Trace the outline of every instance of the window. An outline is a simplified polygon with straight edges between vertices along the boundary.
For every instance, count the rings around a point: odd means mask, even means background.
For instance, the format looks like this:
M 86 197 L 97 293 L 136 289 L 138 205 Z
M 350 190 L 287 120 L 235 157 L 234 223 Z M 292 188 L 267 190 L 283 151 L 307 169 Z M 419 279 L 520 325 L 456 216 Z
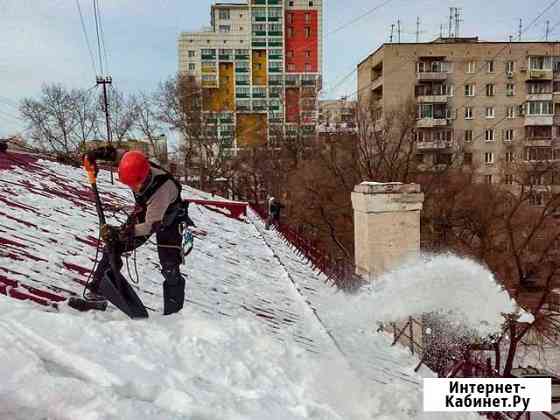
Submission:
M 492 152 L 485 152 L 484 155 L 484 160 L 486 164 L 493 164 L 494 162 L 494 153 Z
M 552 57 L 548 56 L 532 56 L 530 57 L 529 58 L 529 68 L 532 70 L 552 70 Z
M 204 55 L 215 55 L 216 53 L 215 49 L 202 49 L 201 54 Z
M 296 71 L 295 66 L 295 64 L 291 63 L 289 64 L 288 65 L 288 71 L 290 72 L 294 72 Z
M 514 129 L 505 129 L 503 132 L 503 140 L 507 142 L 510 142 L 514 140 Z
M 196 51 L 194 50 L 189 50 L 188 53 L 188 57 L 190 57 L 191 58 L 196 56 Z
M 510 119 L 514 119 L 515 117 L 515 106 L 508 106 L 506 109 L 506 118 Z
M 550 101 L 527 101 L 528 107 L 528 115 L 552 115 L 554 111 L 553 110 L 553 103 Z
M 465 119 L 473 119 L 473 111 L 472 107 L 468 106 L 466 106 L 465 109 Z
M 435 157 L 435 164 L 440 165 L 450 165 L 452 162 L 452 154 L 446 153 L 437 153 Z
M 512 185 L 513 183 L 513 175 L 511 174 L 505 174 L 504 177 L 504 183 L 507 185 Z
M 486 96 L 494 96 L 495 92 L 495 85 L 493 84 L 487 84 L 486 87 Z
M 552 126 L 525 126 L 525 137 L 528 139 L 551 139 L 553 133 Z
M 288 50 L 287 53 L 287 58 L 292 58 L 294 57 L 294 53 L 293 50 Z
M 188 68 L 189 71 L 195 71 L 196 69 L 196 64 L 194 63 L 189 63 Z
M 309 27 L 305 27 L 305 36 L 306 38 L 310 38 L 311 36 L 311 28 Z
M 231 28 L 230 25 L 220 25 L 219 28 L 219 32 L 222 33 L 229 33 Z
M 312 72 L 312 65 L 308 63 L 306 63 L 304 68 L 305 70 L 305 72 Z
M 230 18 L 230 9 L 220 9 L 219 12 L 219 19 L 225 20 L 229 20 Z
M 511 151 L 507 151 L 505 154 L 505 161 L 509 163 L 513 162 L 514 160 L 514 153 Z
M 471 143 L 473 140 L 473 131 L 471 130 L 465 130 L 464 135 L 464 141 L 467 143 Z
M 314 3 L 313 5 L 313 1 L 309 1 L 309 7 L 313 7 Z
M 294 6 L 294 1 L 289 1 L 289 6 L 292 7 Z
M 463 164 L 468 165 L 472 165 L 473 159 L 473 154 L 469 152 L 465 152 L 463 155 Z
M 490 73 L 494 73 L 495 71 L 495 69 L 494 60 L 487 60 L 486 63 L 487 72 Z
M 514 73 L 515 69 L 515 62 L 513 61 L 506 61 L 506 72 L 507 74 L 511 74 Z
M 491 175 L 485 175 L 484 178 L 485 183 L 488 184 L 492 184 L 493 182 L 493 176 Z
M 495 108 L 493 107 L 486 107 L 486 118 L 495 118 Z
M 310 50 L 306 50 L 305 53 L 305 57 L 307 58 L 311 58 L 311 52 Z
M 311 20 L 311 16 L 310 13 L 305 13 L 305 24 L 309 24 Z
M 488 142 L 495 141 L 495 130 L 491 128 L 492 129 L 486 129 L 485 132 L 485 140 Z
M 465 96 L 475 96 L 475 85 L 473 84 L 466 84 L 465 87 Z
M 515 85 L 511 83 L 507 83 L 509 84 L 506 84 L 506 96 L 514 96 L 515 94 Z
M 424 154 L 420 153 L 419 153 L 415 155 L 416 162 L 419 164 L 425 163 L 424 162 Z
M 278 33 L 282 32 L 283 25 L 281 24 L 273 23 L 275 24 L 269 24 L 269 29 L 268 27 L 269 32 L 274 32 Z
M 288 37 L 292 37 L 294 36 L 293 29 L 292 27 L 288 27 L 287 30 L 287 35 Z
M 466 67 L 466 73 L 475 73 L 476 71 L 476 62 L 474 61 L 468 61 Z

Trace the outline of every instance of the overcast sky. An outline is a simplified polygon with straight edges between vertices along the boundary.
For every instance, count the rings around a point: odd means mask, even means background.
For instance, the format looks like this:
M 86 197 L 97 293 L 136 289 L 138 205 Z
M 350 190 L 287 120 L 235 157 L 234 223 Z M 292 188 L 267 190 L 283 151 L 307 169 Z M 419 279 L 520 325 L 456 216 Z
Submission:
M 463 2 L 452 0 L 324 0 L 324 98 L 336 98 L 356 91 L 355 73 L 343 83 L 338 83 L 355 69 L 357 63 L 389 38 L 391 24 L 401 20 L 403 31 L 401 42 L 414 41 L 417 15 L 421 20 L 421 41 L 430 40 L 439 34 L 440 24 L 446 24 L 450 6 L 462 7 L 463 19 L 461 36 L 477 36 L 486 40 L 506 40 L 517 32 L 520 17 L 526 26 L 554 0 L 472 0 Z M 95 83 L 95 74 L 80 22 L 76 0 L 0 0 L 0 137 L 21 130 L 22 126 L 18 119 L 17 103 L 23 97 L 37 95 L 42 83 L 61 82 L 70 87 L 91 88 Z M 160 81 L 172 75 L 177 69 L 177 38 L 180 31 L 197 29 L 209 23 L 209 8 L 213 0 L 99 0 L 108 54 L 108 68 L 115 86 L 126 91 L 153 91 Z M 560 0 L 523 35 L 525 40 L 544 40 L 545 23 L 548 18 L 553 29 L 552 39 L 560 38 Z M 91 0 L 78 0 L 83 11 L 91 48 L 97 47 Z M 380 8 L 358 20 L 353 21 L 384 2 Z

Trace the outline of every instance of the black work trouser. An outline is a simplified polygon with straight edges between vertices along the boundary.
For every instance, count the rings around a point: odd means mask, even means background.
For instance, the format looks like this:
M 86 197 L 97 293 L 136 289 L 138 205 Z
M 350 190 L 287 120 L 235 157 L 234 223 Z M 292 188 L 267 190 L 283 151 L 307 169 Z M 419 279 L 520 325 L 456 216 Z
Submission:
M 158 255 L 161 266 L 161 271 L 164 278 L 163 288 L 164 304 L 164 314 L 167 315 L 180 311 L 183 307 L 185 295 L 185 281 L 180 271 L 181 260 L 181 246 L 182 238 L 180 230 L 179 223 L 172 223 L 166 227 L 162 227 L 156 231 L 156 236 L 158 248 Z M 132 240 L 127 242 L 119 242 L 115 244 L 116 252 L 117 267 L 120 272 L 123 265 L 122 258 L 122 254 L 130 252 L 144 244 L 148 240 L 150 236 L 144 236 L 136 237 Z M 89 289 L 95 292 L 106 271 L 110 268 L 110 259 L 107 247 L 103 250 L 103 256 L 94 274 L 94 277 Z

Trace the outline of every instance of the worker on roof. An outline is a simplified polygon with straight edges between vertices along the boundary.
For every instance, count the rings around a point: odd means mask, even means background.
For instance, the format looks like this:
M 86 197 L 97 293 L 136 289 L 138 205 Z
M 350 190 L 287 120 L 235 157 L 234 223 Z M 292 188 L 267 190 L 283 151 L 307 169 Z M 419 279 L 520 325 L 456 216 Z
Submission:
M 105 224 L 101 226 L 101 237 L 106 242 L 112 241 L 117 251 L 118 269 L 122 268 L 122 254 L 129 252 L 144 244 L 152 234 L 156 234 L 159 260 L 163 277 L 164 316 L 180 311 L 183 307 L 185 292 L 185 281 L 180 271 L 182 260 L 182 236 L 181 225 L 184 221 L 193 226 L 186 212 L 186 206 L 181 197 L 181 185 L 171 174 L 159 166 L 149 161 L 142 152 L 119 150 L 109 146 L 95 149 L 86 154 L 86 159 L 94 165 L 97 160 L 101 160 L 118 165 L 118 180 L 132 189 L 136 205 L 135 210 L 122 227 L 117 227 Z M 86 286 L 88 290 L 87 299 L 105 299 L 99 293 L 99 285 L 106 271 L 110 269 L 110 260 L 106 247 L 102 258 L 93 276 L 93 280 Z

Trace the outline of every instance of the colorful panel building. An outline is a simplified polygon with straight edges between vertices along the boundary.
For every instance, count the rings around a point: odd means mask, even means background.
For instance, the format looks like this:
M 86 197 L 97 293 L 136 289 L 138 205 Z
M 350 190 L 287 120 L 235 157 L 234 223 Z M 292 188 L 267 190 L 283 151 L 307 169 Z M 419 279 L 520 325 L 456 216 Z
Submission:
M 205 112 L 216 114 L 215 132 L 227 147 L 234 150 L 254 145 L 273 144 L 282 137 L 302 133 L 313 134 L 318 120 L 318 94 L 322 85 L 322 0 L 251 0 L 246 3 L 215 3 L 211 9 L 211 26 L 199 32 L 185 32 L 180 35 L 178 45 L 180 74 L 193 76 L 198 80 L 204 91 L 203 107 Z

